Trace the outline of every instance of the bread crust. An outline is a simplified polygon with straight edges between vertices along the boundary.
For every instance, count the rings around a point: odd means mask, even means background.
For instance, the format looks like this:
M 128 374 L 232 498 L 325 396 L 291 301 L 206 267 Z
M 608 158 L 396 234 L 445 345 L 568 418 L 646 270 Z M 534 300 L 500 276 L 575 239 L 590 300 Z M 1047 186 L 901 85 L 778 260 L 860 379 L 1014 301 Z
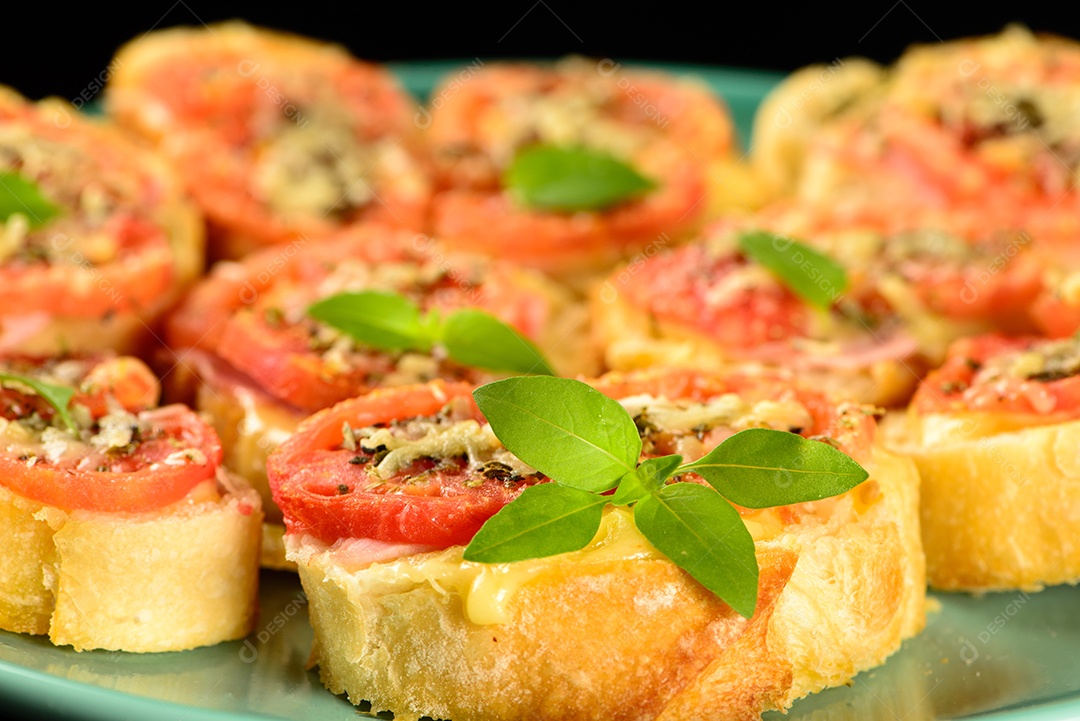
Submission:
M 929 583 L 935 588 L 978 592 L 1013 589 L 1038 590 L 1047 585 L 1080 582 L 1080 464 L 1076 450 L 1080 443 L 1080 420 L 1032 426 L 1038 420 L 997 413 L 920 414 L 913 412 L 889 418 L 884 427 L 889 445 L 914 460 L 922 477 L 921 523 Z
M 221 472 L 214 493 L 198 487 L 184 500 L 158 511 L 145 513 L 107 513 L 65 510 L 33 502 L 0 486 L 0 536 L 8 549 L 0 563 L 0 628 L 23 633 L 46 634 L 55 645 L 70 645 L 76 650 L 102 649 L 142 652 L 182 650 L 244 637 L 251 631 L 255 618 L 258 581 L 258 559 L 262 513 L 258 495 L 251 488 Z
M 917 521 L 918 483 L 913 463 L 877 448 L 868 493 L 880 495 L 863 509 L 856 491 L 837 501 L 828 519 L 789 526 L 777 537 L 756 543 L 761 577 L 757 612 L 748 622 L 665 559 L 632 557 L 549 564 L 518 588 L 509 604 L 510 621 L 480 626 L 467 620 L 461 595 L 446 586 L 406 578 L 387 585 L 376 566 L 354 571 L 336 561 L 333 549 L 309 537 L 287 536 L 289 557 L 297 562 L 316 633 L 311 660 L 319 666 L 324 686 L 410 721 L 424 715 L 461 721 L 542 717 L 550 719 L 756 719 L 763 710 L 787 708 L 796 697 L 845 682 L 860 671 L 880 663 L 923 626 L 925 581 Z

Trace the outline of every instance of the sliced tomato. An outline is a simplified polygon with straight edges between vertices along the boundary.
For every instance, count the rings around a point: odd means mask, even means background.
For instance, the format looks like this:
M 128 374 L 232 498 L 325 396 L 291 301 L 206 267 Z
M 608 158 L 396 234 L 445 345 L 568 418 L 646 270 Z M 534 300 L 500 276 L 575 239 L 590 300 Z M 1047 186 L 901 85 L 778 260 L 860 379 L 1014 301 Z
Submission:
M 409 418 L 435 415 L 453 398 L 471 399 L 472 384 L 435 382 L 429 384 L 376 391 L 364 397 L 350 400 L 312 416 L 268 461 L 268 474 L 274 499 L 284 512 L 287 529 L 293 534 L 309 533 L 329 543 L 340 538 L 361 538 L 444 547 L 468 542 L 483 523 L 537 479 L 529 479 L 510 485 L 494 479 L 477 478 L 461 465 L 436 470 L 423 460 L 388 480 L 372 474 L 365 464 L 353 463 L 359 454 L 342 448 L 344 422 L 358 428 Z M 422 473 L 423 482 L 414 481 Z
M 1029 337 L 1014 338 L 997 335 L 986 335 L 958 340 L 950 347 L 947 358 L 942 367 L 930 373 L 920 386 L 912 401 L 912 408 L 921 414 L 975 411 L 979 412 L 1024 414 L 1061 419 L 1080 417 L 1080 376 L 1054 373 L 1029 375 L 1001 373 L 988 374 L 983 370 L 991 361 L 1026 352 L 1037 352 L 1047 340 Z
M 151 511 L 181 500 L 198 484 L 214 477 L 221 462 L 222 450 L 216 434 L 198 415 L 184 406 L 175 405 L 142 412 L 138 419 L 149 424 L 150 432 L 128 452 L 104 452 L 92 450 L 75 457 L 61 459 L 54 463 L 43 456 L 13 455 L 10 447 L 0 455 L 0 477 L 6 487 L 22 496 L 44 504 L 64 509 L 109 512 L 136 512 Z M 178 449 L 192 452 L 187 459 L 177 456 Z
M 572 144 L 587 143 L 588 138 L 573 135 L 579 123 L 578 133 L 601 132 L 601 122 L 633 144 L 663 139 L 688 151 L 704 165 L 729 157 L 735 146 L 734 126 L 722 101 L 699 85 L 657 72 L 630 70 L 608 60 L 595 64 L 576 58 L 554 64 L 496 63 L 476 69 L 471 66 L 447 76 L 432 94 L 430 127 L 427 133 L 444 186 L 461 189 L 496 190 L 503 166 L 517 144 L 529 142 L 554 142 L 540 131 L 541 124 L 562 113 L 561 133 L 571 133 L 560 141 Z
M 717 253 L 704 244 L 693 244 L 654 256 L 634 269 L 616 273 L 611 281 L 632 305 L 642 309 L 661 323 L 693 328 L 705 334 L 719 345 L 737 354 L 807 335 L 811 312 L 803 302 L 778 282 L 739 283 L 724 284 L 732 276 L 745 270 L 751 263 L 739 253 Z
M 10 261 L 0 266 L 0 308 L 18 308 L 20 313 L 38 310 L 65 317 L 86 318 L 100 317 L 108 313 L 138 312 L 145 308 L 154 306 L 163 294 L 168 291 L 175 277 L 174 260 L 167 235 L 161 228 L 134 217 L 117 216 L 111 219 L 103 232 L 117 243 L 117 256 L 108 262 L 97 265 L 78 261 L 80 256 L 73 252 L 71 260 L 45 261 Z
M 241 311 L 226 322 L 219 349 L 222 358 L 251 377 L 255 384 L 274 396 L 311 412 L 366 392 L 381 378 L 394 371 L 394 356 L 386 353 L 368 352 L 350 354 L 348 366 L 336 369 L 311 347 L 311 323 L 279 327 L 253 311 Z
M 172 158 L 210 222 L 212 256 L 236 258 L 262 247 L 323 235 L 360 221 L 376 221 L 421 229 L 430 192 L 427 176 L 419 159 L 412 120 L 415 104 L 385 69 L 350 57 L 342 48 L 234 23 L 203 29 L 180 29 L 153 33 L 121 50 L 108 99 L 111 111 L 126 125 L 157 141 Z M 356 189 L 371 190 L 361 200 Z M 295 205 L 301 196 L 311 202 Z
M 342 448 L 344 423 L 353 429 L 434 415 L 455 398 L 469 401 L 475 420 L 484 420 L 471 401 L 472 385 L 437 381 L 428 384 L 377 391 L 364 397 L 346 401 L 311 417 L 268 461 L 268 473 L 275 502 L 282 508 L 289 533 L 314 535 L 328 544 L 343 538 L 362 538 L 395 543 L 416 544 L 440 548 L 469 542 L 485 521 L 528 486 L 548 480 L 538 475 L 508 483 L 469 472 L 462 459 L 420 459 L 390 478 L 372 475 L 367 454 Z M 857 459 L 867 459 L 873 441 L 874 419 L 865 407 L 850 405 L 840 409 L 822 396 L 769 377 L 744 378 L 691 371 L 663 369 L 628 375 L 612 374 L 592 382 L 598 390 L 615 398 L 646 394 L 677 400 L 705 401 L 727 393 L 746 393 L 763 400 L 797 399 L 810 412 L 814 424 L 798 430 L 806 437 L 826 437 Z
M 194 222 L 193 210 L 182 200 L 169 172 L 115 127 L 87 121 L 70 108 L 51 101 L 35 104 L 11 94 L 0 98 L 0 125 L 3 129 L 3 170 L 22 171 L 61 212 L 42 227 L 30 229 L 0 261 L 0 317 L 40 313 L 68 318 L 100 318 L 113 314 L 136 313 L 150 322 L 150 309 L 160 310 L 179 283 L 187 281 L 179 256 L 201 255 L 201 237 L 185 237 L 173 223 L 183 217 Z M 23 156 L 38 158 L 32 167 L 24 163 Z M 174 247 L 173 243 L 198 245 L 193 248 Z
M 627 202 L 608 210 L 568 214 L 530 210 L 519 206 L 504 191 L 452 190 L 439 194 L 433 202 L 433 226 L 435 234 L 451 248 L 501 258 L 512 258 L 518 263 L 553 273 L 567 273 L 606 265 L 652 244 L 662 248 L 690 234 L 700 226 L 707 210 L 704 198 L 707 188 L 705 175 L 699 163 L 672 147 L 666 159 L 654 166 L 659 171 L 652 176 L 660 186 L 642 198 Z
M 138 413 L 156 407 L 160 396 L 160 385 L 150 369 L 139 359 L 128 356 L 113 357 L 104 353 L 77 358 L 48 358 L 28 356 L 7 356 L 0 360 L 0 370 L 53 383 L 52 377 L 60 363 L 67 366 L 64 375 L 75 379 L 71 406 L 83 405 L 95 419 L 108 413 L 111 405 L 118 405 L 130 413 Z M 18 420 L 35 414 L 50 423 L 56 416 L 55 408 L 39 395 L 10 388 L 0 387 L 0 418 Z
M 168 342 L 178 349 L 194 347 L 216 354 L 253 380 L 254 384 L 285 403 L 312 412 L 371 390 L 396 369 L 398 355 L 359 347 L 343 354 L 327 355 L 328 347 L 318 340 L 319 326 L 305 316 L 305 309 L 321 297 L 347 288 L 354 291 L 375 288 L 404 293 L 423 307 L 446 311 L 467 306 L 487 310 L 531 338 L 539 338 L 550 326 L 550 300 L 543 291 L 519 282 L 521 271 L 500 264 L 431 250 L 429 237 L 375 225 L 363 225 L 321 242 L 300 246 L 287 253 L 280 249 L 267 249 L 242 262 L 218 265 L 211 277 L 197 286 L 169 321 Z M 440 378 L 478 382 L 492 377 L 441 358 L 436 367 Z M 326 290 L 327 279 L 350 263 L 357 269 L 356 277 Z
M 427 133 L 443 190 L 433 201 L 433 232 L 451 247 L 516 261 L 551 273 L 568 274 L 607 265 L 651 245 L 664 246 L 695 232 L 709 212 L 707 197 L 714 183 L 711 174 L 715 165 L 731 161 L 735 133 L 723 103 L 697 86 L 659 73 L 628 71 L 613 63 L 570 60 L 553 65 L 525 64 L 497 64 L 452 75 L 433 93 L 431 123 Z M 603 211 L 564 213 L 536 211 L 516 204 L 502 189 L 502 175 L 518 149 L 535 142 L 593 147 L 624 159 L 659 186 L 642 197 Z
M 155 409 L 159 388 L 156 380 L 144 363 L 133 357 L 98 357 L 65 360 L 21 358 L 4 360 L 4 370 L 56 384 L 55 375 L 71 378 L 75 390 L 70 407 L 82 406 L 96 421 L 119 407 L 137 416 L 141 427 L 125 447 L 99 448 L 87 442 L 87 430 L 78 437 L 65 430 L 61 434 L 63 448 L 48 447 L 19 433 L 0 435 L 0 482 L 15 493 L 40 503 L 64 509 L 110 512 L 137 512 L 153 510 L 178 501 L 199 483 L 214 477 L 222 460 L 222 448 L 214 430 L 191 410 L 179 404 Z M 55 411 L 41 396 L 10 386 L 0 389 L 0 417 L 12 421 L 36 417 L 59 428 Z

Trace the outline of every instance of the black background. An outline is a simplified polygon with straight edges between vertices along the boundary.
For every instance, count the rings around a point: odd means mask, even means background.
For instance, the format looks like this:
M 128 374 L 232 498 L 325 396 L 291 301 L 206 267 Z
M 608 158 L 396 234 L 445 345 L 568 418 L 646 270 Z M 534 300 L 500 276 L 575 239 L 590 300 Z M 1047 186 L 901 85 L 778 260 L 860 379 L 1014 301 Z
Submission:
M 133 4 L 131 10 L 88 3 L 74 8 L 23 0 L 17 18 L 10 2 L 4 11 L 5 38 L 0 45 L 0 81 L 33 98 L 51 94 L 73 99 L 94 87 L 118 45 L 151 29 L 236 18 L 346 44 L 357 56 L 379 61 L 442 58 L 553 57 L 572 52 L 620 60 L 662 60 L 762 68 L 789 71 L 805 64 L 858 54 L 889 62 L 909 44 L 997 31 L 1010 21 L 1021 21 L 1036 30 L 1080 37 L 1080 13 L 1065 2 L 1054 8 L 1039 3 L 969 4 L 962 9 L 920 0 L 865 2 L 848 9 L 818 4 L 785 5 L 744 0 L 737 2 L 574 3 L 563 0 L 529 0 L 487 4 L 469 3 L 364 2 L 334 3 L 294 2 L 252 4 L 170 0 Z

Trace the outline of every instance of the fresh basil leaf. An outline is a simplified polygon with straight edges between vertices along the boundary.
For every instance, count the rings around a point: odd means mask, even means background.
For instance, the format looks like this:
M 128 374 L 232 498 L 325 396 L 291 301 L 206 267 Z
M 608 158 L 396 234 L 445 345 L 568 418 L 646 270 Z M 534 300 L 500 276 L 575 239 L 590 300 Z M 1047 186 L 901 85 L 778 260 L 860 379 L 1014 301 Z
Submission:
M 61 209 L 43 195 L 38 185 L 14 170 L 0 171 L 0 221 L 5 221 L 13 215 L 21 213 L 26 217 L 32 229 L 40 228 L 50 220 L 61 214 Z
M 531 208 L 570 212 L 604 209 L 634 198 L 655 187 L 653 182 L 625 163 L 606 153 L 581 147 L 561 147 L 546 145 L 536 145 L 524 149 L 518 153 L 503 175 L 503 184 L 517 201 Z
M 670 560 L 727 603 L 739 614 L 748 618 L 753 615 L 756 605 L 758 586 L 758 570 L 754 541 L 737 511 L 711 488 L 692 483 L 675 483 L 664 487 L 636 504 L 634 512 L 635 525 L 645 537 Z
M 741 506 L 749 508 L 763 508 L 817 500 L 841 494 L 856 486 L 868 477 L 867 471 L 847 455 L 826 443 L 806 439 L 794 433 L 753 427 L 732 435 L 700 460 L 681 467 L 680 471 L 692 471 L 703 477 L 726 498 Z
M 489 313 L 474 309 L 461 309 L 453 312 L 446 318 L 441 340 L 451 359 L 468 366 L 526 374 L 556 375 L 534 344 L 511 327 Z
M 430 351 L 432 344 L 430 330 L 426 329 L 418 306 L 410 300 L 396 293 L 377 291 L 358 292 L 337 294 L 316 302 L 308 308 L 308 315 L 339 330 L 362 343 L 378 349 L 390 351 L 413 350 L 424 352 Z
M 611 500 L 614 505 L 628 505 L 637 501 L 655 491 L 669 478 L 682 461 L 682 456 L 676 455 L 668 455 L 642 461 L 634 473 L 627 474 L 620 480 L 617 490 Z
M 775 274 L 790 290 L 808 303 L 821 308 L 829 308 L 849 286 L 845 269 L 833 259 L 805 244 L 782 235 L 759 231 L 742 234 L 739 239 L 739 246 L 742 253 L 751 258 Z
M 48 402 L 55 410 L 57 414 L 68 430 L 75 432 L 77 429 L 68 409 L 71 400 L 74 394 L 74 388 L 45 383 L 35 379 L 17 374 L 0 372 L 0 382 L 5 381 L 16 382 L 28 387 Z
M 641 440 L 630 416 L 620 404 L 580 381 L 547 376 L 513 377 L 482 386 L 472 393 L 479 408 L 504 446 L 526 463 L 562 484 L 583 490 L 598 492 L 610 491 L 625 474 L 635 471 L 641 448 Z
M 649 495 L 651 491 L 645 484 L 639 470 L 624 475 L 619 482 L 616 491 L 610 499 L 612 504 L 620 506 L 632 504 Z
M 638 471 L 644 478 L 646 487 L 651 491 L 656 490 L 672 475 L 682 462 L 682 456 L 672 454 L 649 459 L 641 462 Z
M 545 483 L 526 488 L 519 497 L 504 507 L 487 521 L 465 549 L 463 560 L 487 563 L 505 563 L 560 554 L 581 549 L 593 539 L 601 523 L 603 509 L 610 499 L 588 492 L 553 483 Z

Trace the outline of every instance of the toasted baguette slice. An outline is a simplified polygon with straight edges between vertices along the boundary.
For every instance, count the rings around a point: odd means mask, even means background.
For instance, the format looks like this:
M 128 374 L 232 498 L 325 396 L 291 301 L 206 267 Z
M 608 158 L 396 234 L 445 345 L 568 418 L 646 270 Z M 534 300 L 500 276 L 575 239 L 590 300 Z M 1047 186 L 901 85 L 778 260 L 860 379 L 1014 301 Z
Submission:
M 53 644 L 73 646 L 75 650 L 103 649 L 143 652 L 183 650 L 243 637 L 251 631 L 256 613 L 260 532 L 262 513 L 258 493 L 220 469 L 216 482 L 205 481 L 182 500 L 158 511 L 139 513 L 70 512 L 32 501 L 0 486 L 0 535 L 7 549 L 0 560 L 0 628 L 21 633 L 48 634 Z
M 921 518 L 929 582 L 934 588 L 980 592 L 1011 589 L 1040 590 L 1047 585 L 1080 582 L 1080 455 L 1080 420 L 1024 427 L 1025 420 L 1001 414 L 976 413 L 920 416 L 894 416 L 883 426 L 889 443 L 916 463 L 923 478 Z
M 462 546 L 366 565 L 350 563 L 349 542 L 328 545 L 306 534 L 286 536 L 289 559 L 296 561 L 309 601 L 315 636 L 312 658 L 329 690 L 372 703 L 374 710 L 391 709 L 398 719 L 413 720 L 425 715 L 457 721 L 508 719 L 756 719 L 763 710 L 787 708 L 798 696 L 847 682 L 860 671 L 881 663 L 924 624 L 924 566 L 918 530 L 918 479 L 912 463 L 877 448 L 868 467 L 872 481 L 835 501 L 830 513 L 762 535 L 756 546 L 761 569 L 758 610 L 750 620 L 742 618 L 649 546 L 623 511 L 609 510 L 596 540 L 581 552 L 493 567 L 461 561 Z
M 930 585 L 941 589 L 980 592 L 1011 589 L 1038 590 L 1047 585 L 1080 582 L 1080 458 L 1076 452 L 1080 439 L 1080 413 L 1076 401 L 1080 387 L 1080 341 L 1074 338 L 1058 340 L 984 335 L 960 340 L 951 346 L 945 363 L 922 382 L 907 413 L 891 416 L 883 427 L 885 444 L 915 461 L 922 475 L 922 528 Z

